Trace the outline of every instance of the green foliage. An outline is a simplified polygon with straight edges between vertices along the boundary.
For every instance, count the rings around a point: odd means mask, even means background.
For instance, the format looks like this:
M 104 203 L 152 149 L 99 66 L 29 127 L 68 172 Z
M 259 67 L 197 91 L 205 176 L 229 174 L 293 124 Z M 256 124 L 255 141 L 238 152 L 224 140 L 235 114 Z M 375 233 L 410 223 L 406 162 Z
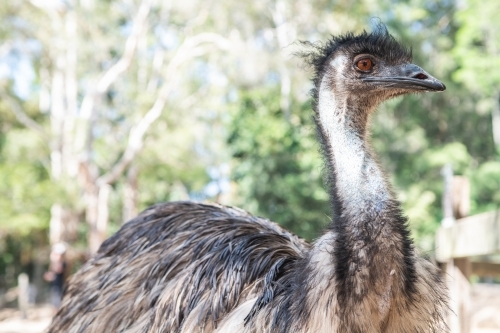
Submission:
M 494 92 L 498 93 L 498 85 L 500 82 L 500 72 L 496 69 L 500 67 L 500 36 L 498 32 L 500 29 L 500 22 L 497 15 L 500 11 L 500 2 L 494 1 L 468 0 L 464 8 L 457 13 L 457 20 L 460 26 L 457 35 L 454 53 L 461 66 L 455 73 L 454 77 L 459 81 L 464 83 L 473 91 L 479 91 L 491 96 Z
M 47 229 L 50 216 L 49 207 L 57 192 L 49 177 L 46 169 L 40 160 L 43 150 L 43 145 L 33 132 L 25 129 L 11 128 L 3 137 L 3 143 L 0 149 L 0 230 L 27 235 L 34 229 Z
M 256 88 L 242 91 L 237 103 L 232 110 L 228 143 L 234 159 L 233 172 L 233 180 L 239 187 L 237 204 L 253 213 L 264 216 L 279 223 L 301 236 L 310 239 L 316 237 L 321 229 L 328 221 L 329 208 L 327 196 L 322 186 L 321 163 L 312 122 L 311 112 L 308 106 L 291 113 L 290 119 L 286 119 L 279 106 L 279 93 L 273 89 Z
M 482 164 L 472 173 L 472 197 L 474 198 L 472 210 L 475 212 L 482 212 L 497 209 L 500 205 L 500 162 L 496 161 L 490 161 Z
M 16 286 L 17 278 L 20 273 L 33 273 L 33 264 L 35 260 L 40 260 L 40 254 L 43 254 L 43 249 L 46 248 L 46 238 L 45 231 L 37 228 L 31 228 L 29 234 L 19 233 L 12 233 L 4 234 L 0 233 L 0 288 L 10 288 Z

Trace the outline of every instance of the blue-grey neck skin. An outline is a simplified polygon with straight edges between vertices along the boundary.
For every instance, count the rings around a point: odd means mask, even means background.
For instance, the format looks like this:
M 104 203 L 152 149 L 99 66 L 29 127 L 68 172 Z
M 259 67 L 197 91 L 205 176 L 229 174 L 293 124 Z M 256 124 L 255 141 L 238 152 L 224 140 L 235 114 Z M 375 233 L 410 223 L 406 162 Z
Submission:
M 330 192 L 333 209 L 333 221 L 330 227 L 331 232 L 335 234 L 333 247 L 336 279 L 339 287 L 338 296 L 340 302 L 361 302 L 371 290 L 381 295 L 392 288 L 391 276 L 395 274 L 409 278 L 403 283 L 409 292 L 413 289 L 410 282 L 414 280 L 413 250 L 406 224 L 406 219 L 402 216 L 399 203 L 394 199 L 391 189 L 373 155 L 367 142 L 367 125 L 370 115 L 380 103 L 389 97 L 381 94 L 377 97 L 373 92 L 357 92 L 346 83 L 346 70 L 350 68 L 347 56 L 339 55 L 329 60 L 326 66 L 325 73 L 319 82 L 316 93 L 316 120 L 329 174 Z
M 337 100 L 329 87 L 321 87 L 318 108 L 320 119 L 327 143 L 331 150 L 332 156 L 327 157 L 336 174 L 335 181 L 335 187 L 346 217 L 357 218 L 360 214 L 370 218 L 376 218 L 384 209 L 388 200 L 392 198 L 391 194 L 381 170 L 373 158 L 366 140 L 366 130 L 364 122 L 367 115 L 354 116 L 351 114 L 357 112 L 356 99 Z
M 323 143 L 328 153 L 326 157 L 328 166 L 333 169 L 329 171 L 334 173 L 334 187 L 337 203 L 341 205 L 344 218 L 356 223 L 366 218 L 370 220 L 378 218 L 392 199 L 391 191 L 385 179 L 368 146 L 367 137 L 367 126 L 368 118 L 382 99 L 372 98 L 361 93 L 356 95 L 342 87 L 338 82 L 342 82 L 345 75 L 343 71 L 350 66 L 346 64 L 349 60 L 346 56 L 339 55 L 330 61 L 328 70 L 320 82 L 316 106 L 317 120 Z

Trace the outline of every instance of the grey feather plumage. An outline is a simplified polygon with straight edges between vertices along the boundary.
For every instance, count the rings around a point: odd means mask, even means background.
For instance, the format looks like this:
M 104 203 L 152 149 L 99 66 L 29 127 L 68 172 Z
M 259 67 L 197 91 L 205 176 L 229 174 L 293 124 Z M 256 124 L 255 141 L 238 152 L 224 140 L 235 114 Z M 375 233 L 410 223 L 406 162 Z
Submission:
M 258 294 L 264 284 L 263 279 L 271 269 L 279 271 L 281 265 L 299 260 L 309 250 L 309 245 L 270 221 L 252 216 L 241 210 L 217 205 L 176 202 L 151 207 L 126 225 L 102 245 L 98 252 L 72 279 L 66 291 L 63 306 L 54 320 L 50 332 L 83 332 L 89 331 L 123 332 L 134 331 L 135 327 L 140 327 L 140 332 L 179 332 L 190 312 L 197 308 L 197 325 L 215 327 L 220 319 L 246 298 Z

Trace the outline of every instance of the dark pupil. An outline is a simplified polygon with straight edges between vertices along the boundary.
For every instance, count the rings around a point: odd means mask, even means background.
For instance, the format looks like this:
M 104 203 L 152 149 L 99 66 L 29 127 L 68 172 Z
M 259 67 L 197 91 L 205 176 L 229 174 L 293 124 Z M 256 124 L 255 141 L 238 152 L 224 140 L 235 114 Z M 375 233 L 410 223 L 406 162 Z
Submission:
M 370 59 L 362 59 L 358 61 L 357 66 L 360 70 L 366 71 L 371 69 L 372 65 L 372 63 Z

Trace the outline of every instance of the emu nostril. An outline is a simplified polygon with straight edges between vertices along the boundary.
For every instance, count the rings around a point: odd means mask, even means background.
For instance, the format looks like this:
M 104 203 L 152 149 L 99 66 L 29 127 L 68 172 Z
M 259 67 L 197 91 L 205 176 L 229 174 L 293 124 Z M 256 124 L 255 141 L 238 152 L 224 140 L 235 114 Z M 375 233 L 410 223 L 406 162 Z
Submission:
M 428 78 L 429 77 L 422 73 L 418 73 L 420 74 L 416 74 L 416 75 L 412 77 L 414 78 L 423 80 Z

